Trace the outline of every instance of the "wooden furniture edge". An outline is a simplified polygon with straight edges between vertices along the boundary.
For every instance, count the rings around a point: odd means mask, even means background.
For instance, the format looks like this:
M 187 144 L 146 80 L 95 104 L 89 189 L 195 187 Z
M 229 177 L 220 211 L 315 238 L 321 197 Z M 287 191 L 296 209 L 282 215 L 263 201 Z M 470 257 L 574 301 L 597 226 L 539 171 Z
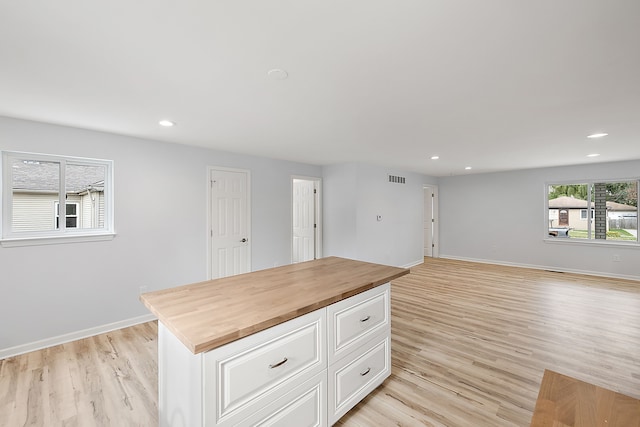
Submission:
M 140 295 L 139 299 L 147 309 L 151 311 L 165 327 L 179 339 L 193 354 L 197 354 L 208 351 L 290 320 L 311 312 L 328 306 L 332 304 L 389 282 L 410 273 L 410 269 L 406 268 L 387 266 L 399 270 L 395 273 L 388 274 L 381 278 L 372 282 L 366 283 L 354 288 L 306 306 L 297 308 L 285 313 L 280 313 L 276 316 L 269 318 L 245 328 L 239 329 L 206 341 L 198 343 L 194 343 L 173 324 L 169 318 L 160 312 L 145 298 L 145 294 Z M 171 292 L 178 288 L 203 284 L 212 281 L 208 280 L 152 292 L 157 295 Z
M 335 297 L 326 299 L 320 302 L 299 309 L 264 321 L 252 327 L 239 330 L 235 333 L 225 335 L 217 339 L 212 340 L 196 345 L 191 344 L 188 348 L 193 348 L 192 352 L 195 354 L 208 351 L 258 332 L 262 331 L 295 318 L 326 307 L 330 305 L 389 282 L 410 273 L 408 271 L 391 279 L 375 283 L 360 287 L 351 292 L 344 293 Z

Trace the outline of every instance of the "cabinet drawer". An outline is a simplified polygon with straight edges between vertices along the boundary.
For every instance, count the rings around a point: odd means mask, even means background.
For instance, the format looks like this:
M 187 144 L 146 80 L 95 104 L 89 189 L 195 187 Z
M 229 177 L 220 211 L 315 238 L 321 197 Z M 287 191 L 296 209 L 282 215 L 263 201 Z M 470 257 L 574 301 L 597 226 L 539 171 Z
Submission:
M 326 368 L 324 325 L 325 310 L 319 310 L 226 345 L 205 354 L 204 359 L 205 380 L 204 401 L 206 426 L 233 425 L 242 418 L 283 395 L 294 387 Z
M 390 330 L 390 284 L 387 283 L 327 307 L 327 317 L 329 348 L 329 363 L 336 361 L 369 339 L 375 334 L 383 330 Z
M 335 365 L 330 366 L 328 370 L 328 395 L 329 421 L 331 425 L 386 379 L 390 374 L 390 337 L 386 335 L 373 340 L 371 346 L 366 347 L 359 356 L 357 354 L 344 359 Z
M 326 393 L 326 372 L 322 372 L 300 386 L 292 390 L 276 401 L 242 421 L 238 426 L 257 427 L 319 427 L 327 425 Z

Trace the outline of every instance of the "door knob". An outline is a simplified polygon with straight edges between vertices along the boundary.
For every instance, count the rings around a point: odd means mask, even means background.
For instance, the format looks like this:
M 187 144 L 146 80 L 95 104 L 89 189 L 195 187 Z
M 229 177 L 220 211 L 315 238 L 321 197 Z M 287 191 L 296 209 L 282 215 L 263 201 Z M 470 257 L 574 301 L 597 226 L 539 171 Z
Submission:
M 244 242 L 243 243 L 248 241 L 246 240 L 248 239 L 244 238 L 240 240 L 242 241 L 240 242 Z

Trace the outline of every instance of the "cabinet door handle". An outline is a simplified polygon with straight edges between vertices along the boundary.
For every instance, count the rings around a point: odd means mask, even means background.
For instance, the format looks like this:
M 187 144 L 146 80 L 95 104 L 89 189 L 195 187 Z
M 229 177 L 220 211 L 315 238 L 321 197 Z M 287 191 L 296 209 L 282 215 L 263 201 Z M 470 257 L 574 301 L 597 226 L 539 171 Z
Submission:
M 269 365 L 269 369 L 273 369 L 278 367 L 284 364 L 289 360 L 285 357 L 283 360 L 275 364 Z
M 367 315 L 367 316 L 361 319 L 360 318 L 360 322 L 365 322 L 369 320 L 370 319 L 370 315 Z
M 367 368 L 365 371 L 360 373 L 361 376 L 365 376 L 370 372 L 371 368 Z

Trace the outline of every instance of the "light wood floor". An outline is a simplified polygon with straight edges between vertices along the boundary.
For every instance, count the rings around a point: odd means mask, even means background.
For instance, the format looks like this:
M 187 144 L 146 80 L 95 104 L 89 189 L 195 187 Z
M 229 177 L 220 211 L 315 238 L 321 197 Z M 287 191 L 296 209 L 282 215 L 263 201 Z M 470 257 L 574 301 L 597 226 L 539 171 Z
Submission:
M 384 384 L 346 415 L 338 424 L 344 426 L 421 426 L 474 427 L 529 426 L 543 373 L 545 368 L 640 399 L 640 282 L 619 280 L 438 259 L 426 258 L 425 264 L 412 268 L 412 273 L 392 283 L 392 375 Z M 156 324 L 153 322 L 0 361 L 0 426 L 156 426 L 157 422 Z
M 6 359 L 0 361 L 0 427 L 32 426 L 49 427 L 65 426 L 74 427 L 112 426 L 117 427 L 143 426 L 148 427 L 157 426 L 157 322 L 151 322 Z

